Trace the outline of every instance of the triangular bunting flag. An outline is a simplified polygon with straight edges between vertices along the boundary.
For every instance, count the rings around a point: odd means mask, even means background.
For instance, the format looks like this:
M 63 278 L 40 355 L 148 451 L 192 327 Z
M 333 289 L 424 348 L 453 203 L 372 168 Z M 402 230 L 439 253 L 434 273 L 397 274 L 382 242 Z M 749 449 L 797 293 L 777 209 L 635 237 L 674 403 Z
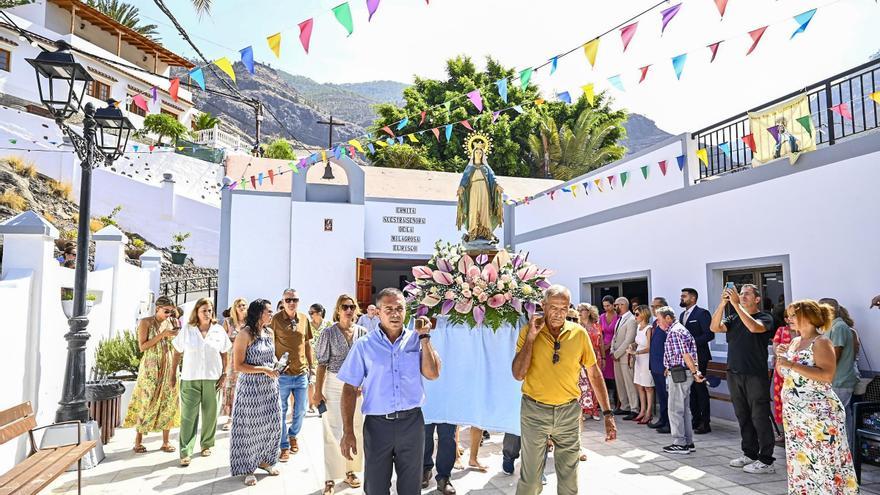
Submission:
M 712 55 L 711 56 L 710 63 L 714 62 L 715 59 L 717 54 L 718 49 L 722 41 L 721 41 L 708 45 L 708 47 L 710 50 Z
M 305 51 L 308 55 L 309 51 L 310 40 L 311 36 L 313 27 L 313 20 L 314 19 L 310 18 L 298 24 L 300 31 L 299 38 L 303 47 Z
M 601 186 L 601 179 L 595 179 L 594 182 L 597 188 L 600 192 L 604 192 Z
M 355 139 L 353 139 L 347 142 L 351 145 L 361 153 L 365 153 L 365 152 L 359 141 Z
M 676 157 L 676 158 L 679 170 L 683 172 L 683 168 L 686 163 L 686 155 L 680 155 Z
M 404 136 L 397 136 L 396 140 L 397 139 L 399 144 L 403 144 L 404 142 Z
M 586 195 L 589 195 L 589 190 L 592 186 L 592 184 L 590 182 L 586 181 L 582 183 Z
M 501 113 L 501 111 L 494 111 L 492 115 L 492 123 L 495 123 L 499 117 Z
M 646 165 L 641 167 L 640 168 L 643 175 L 644 179 L 647 179 L 648 175 L 648 171 L 649 167 L 650 166 Z
M 660 169 L 663 176 L 665 176 L 667 171 L 667 164 L 666 160 L 663 160 L 658 163 Z
M 756 152 L 756 145 L 755 140 L 753 134 L 744 135 L 741 139 L 749 148 L 753 153 Z
M 137 94 L 133 96 L 132 101 L 137 107 L 142 109 L 145 112 L 149 111 L 148 110 L 147 102 L 143 96 L 139 94 Z
M 812 124 L 811 115 L 800 117 L 795 120 L 804 128 L 804 130 L 812 137 Z
M 332 10 L 337 20 L 346 30 L 349 36 L 353 33 L 353 22 L 349 4 L 345 2 L 333 8 Z
M 879 91 L 871 93 L 867 96 L 872 99 L 875 103 L 880 104 L 880 91 Z
M 779 134 L 778 127 L 779 126 L 775 125 L 771 127 L 766 128 L 768 129 L 767 130 L 772 136 L 777 144 L 779 143 Z
M 680 80 L 684 65 L 686 61 L 687 54 L 685 53 L 672 58 L 672 63 L 677 79 Z
M 443 104 L 447 113 L 450 112 L 451 106 L 451 101 L 447 101 Z
M 524 90 L 526 89 L 528 85 L 532 75 L 534 68 L 529 68 L 522 70 L 519 74 L 521 88 Z
M 640 68 L 641 74 L 639 81 L 639 83 L 642 83 L 645 79 L 651 64 L 648 65 Z
M 467 96 L 472 103 L 477 108 L 478 112 L 483 112 L 483 103 L 481 93 L 479 89 L 477 89 L 467 93 Z
M 620 29 L 620 33 L 623 46 L 623 51 L 625 52 L 628 46 L 636 31 L 639 22 L 634 22 Z
M 768 26 L 765 26 L 751 31 L 750 30 L 749 34 L 753 42 L 748 51 L 747 56 L 752 53 L 757 46 Z
M 460 121 L 460 124 L 469 130 L 473 132 L 473 129 L 467 119 Z
M 388 145 L 389 144 L 385 141 L 380 140 L 376 141 L 376 144 L 383 148 L 387 147 Z
M 725 13 L 728 0 L 714 0 L 717 8 L 722 19 Z
M 327 155 L 326 150 L 322 150 L 321 153 L 321 162 L 326 162 L 327 160 Z
M 408 117 L 404 117 L 398 124 L 396 128 L 398 131 L 404 128 L 408 123 Z
M 794 20 L 798 23 L 798 27 L 792 34 L 790 38 L 791 40 L 796 35 L 805 31 L 808 25 L 812 19 L 815 14 L 817 9 L 814 8 L 798 15 L 794 16 Z
M 612 190 L 613 188 L 614 180 L 616 176 L 614 175 L 609 175 L 607 178 L 607 180 Z
M 436 140 L 439 142 L 439 136 L 440 132 L 438 127 L 437 129 L 436 127 L 431 129 L 434 135 Z
M 238 182 L 236 181 L 229 184 L 228 189 L 229 191 L 233 190 L 238 186 Z
M 558 64 L 558 56 L 555 56 L 550 60 L 551 64 L 551 68 L 550 75 L 554 74 L 557 68 Z
M 421 113 L 421 114 L 419 126 L 420 128 L 425 121 L 427 112 L 427 111 L 423 110 Z
M 497 86 L 499 95 L 506 104 L 508 101 L 508 89 L 507 82 L 508 84 L 507 78 L 496 81 Z
M 367 144 L 370 154 L 375 154 L 376 152 L 373 143 L 369 142 Z
M 255 68 L 253 54 L 253 50 L 251 45 L 240 50 L 241 60 L 242 63 L 251 74 L 255 74 Z
M 853 118 L 847 103 L 840 103 L 829 108 L 834 112 L 837 113 L 842 117 L 847 120 L 853 120 Z
M 158 100 L 158 88 L 154 86 L 151 88 L 151 92 L 152 100 L 153 104 L 156 104 Z
M 662 20 L 661 37 L 668 23 L 676 16 L 680 9 L 682 4 L 680 3 L 675 5 L 661 11 Z
M 698 158 L 704 165 L 704 166 L 708 167 L 707 150 L 706 148 L 701 148 L 696 151 L 696 154 Z
M 514 105 L 512 108 L 520 114 L 524 114 L 524 110 L 522 106 L 520 105 Z
M 619 73 L 618 75 L 615 75 L 608 78 L 608 82 L 617 89 L 622 92 L 625 91 L 624 87 L 621 80 Z
M 280 58 L 281 34 L 280 32 L 267 37 L 267 42 L 269 47 L 271 51 L 275 54 L 276 58 Z
M 333 150 L 333 154 L 336 159 L 340 159 L 342 152 L 341 146 L 337 145 Z M 402 140 L 402 136 L 397 138 Z
M 555 198 L 554 196 L 556 192 L 556 190 L 554 190 L 549 192 L 549 196 L 551 200 L 555 200 Z
M 135 152 L 137 153 L 139 148 L 139 145 L 134 145 L 132 146 L 134 151 Z
M 381 130 L 385 132 L 391 136 L 392 138 L 396 136 L 394 134 L 393 132 L 390 128 L 389 126 L 383 126 Z
M 624 171 L 626 172 L 621 172 L 620 175 L 621 187 L 624 187 L 628 179 L 629 173 L 628 171 Z
M 371 21 L 372 16 L 373 16 L 378 8 L 380 1 L 381 0 L 367 0 L 368 16 L 368 22 Z
M 169 93 L 174 101 L 178 101 L 178 96 L 180 80 L 179 78 L 175 78 L 170 81 Z
M 250 180 L 252 187 L 252 188 L 256 189 L 256 179 L 254 175 L 250 176 Z
M 262 185 L 264 175 L 263 172 L 260 172 L 258 175 L 258 182 L 261 187 Z
M 219 68 L 231 78 L 233 82 L 236 82 L 235 72 L 234 74 L 233 68 L 229 60 L 225 57 L 222 57 L 214 61 L 214 64 L 218 66 Z
M 583 45 L 584 51 L 587 58 L 591 66 L 594 67 L 597 55 L 599 44 L 600 38 L 595 38 L 595 39 Z
M 719 143 L 718 148 L 728 157 L 732 156 L 731 155 L 730 143 L 729 142 Z
M 205 83 L 204 76 L 203 72 L 201 68 L 197 68 L 192 70 L 188 73 L 190 78 L 195 81 L 202 90 L 205 90 Z
M 452 124 L 447 124 L 445 130 L 445 135 L 447 142 L 449 142 L 451 138 L 452 134 L 453 126 Z
M 415 135 L 415 133 L 412 133 L 408 135 L 408 136 L 411 142 L 417 143 L 419 142 Z
M 581 87 L 584 92 L 584 95 L 591 106 L 595 106 L 595 100 L 594 87 L 593 83 L 589 83 Z
M 569 92 L 565 91 L 566 92 L 558 93 L 557 96 L 561 102 L 562 101 L 568 104 L 571 104 L 571 98 Z

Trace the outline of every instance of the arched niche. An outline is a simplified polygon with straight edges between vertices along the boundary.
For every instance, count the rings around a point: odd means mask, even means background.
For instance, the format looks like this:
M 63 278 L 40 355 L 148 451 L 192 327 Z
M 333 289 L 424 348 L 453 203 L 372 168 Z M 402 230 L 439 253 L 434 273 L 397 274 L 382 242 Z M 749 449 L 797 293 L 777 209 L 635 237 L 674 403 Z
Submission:
M 365 175 L 363 170 L 356 163 L 346 156 L 342 156 L 338 159 L 330 158 L 331 168 L 335 178 L 331 180 L 322 179 L 325 169 L 325 164 L 317 163 L 308 168 L 306 173 L 297 174 L 293 176 L 292 196 L 293 201 L 360 204 L 364 204 L 364 187 Z

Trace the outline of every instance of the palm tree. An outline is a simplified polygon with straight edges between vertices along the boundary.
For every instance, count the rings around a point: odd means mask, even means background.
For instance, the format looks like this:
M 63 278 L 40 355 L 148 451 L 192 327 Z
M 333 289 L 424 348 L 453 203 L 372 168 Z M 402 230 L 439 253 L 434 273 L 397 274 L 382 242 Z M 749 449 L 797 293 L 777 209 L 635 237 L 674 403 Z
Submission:
M 139 9 L 132 5 L 119 0 L 87 0 L 87 4 L 116 21 L 153 40 L 159 41 L 157 30 L 158 26 L 154 24 L 141 24 Z
M 193 124 L 194 130 L 198 131 L 207 129 L 211 129 L 221 124 L 221 120 L 217 117 L 214 116 L 209 113 L 200 113 Z

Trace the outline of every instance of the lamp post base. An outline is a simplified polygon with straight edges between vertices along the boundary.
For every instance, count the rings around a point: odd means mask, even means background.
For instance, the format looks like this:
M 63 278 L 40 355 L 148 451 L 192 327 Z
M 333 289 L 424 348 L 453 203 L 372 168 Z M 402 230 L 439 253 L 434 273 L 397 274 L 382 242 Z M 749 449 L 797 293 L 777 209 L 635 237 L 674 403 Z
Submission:
M 96 441 L 96 446 L 85 455 L 82 460 L 82 470 L 90 469 L 97 466 L 105 457 L 99 426 L 96 421 L 92 420 L 78 426 L 81 428 L 81 441 Z M 77 443 L 77 425 L 70 424 L 47 427 L 40 442 L 40 448 L 52 448 L 53 446 L 73 444 Z M 73 463 L 66 471 L 76 471 L 78 464 Z

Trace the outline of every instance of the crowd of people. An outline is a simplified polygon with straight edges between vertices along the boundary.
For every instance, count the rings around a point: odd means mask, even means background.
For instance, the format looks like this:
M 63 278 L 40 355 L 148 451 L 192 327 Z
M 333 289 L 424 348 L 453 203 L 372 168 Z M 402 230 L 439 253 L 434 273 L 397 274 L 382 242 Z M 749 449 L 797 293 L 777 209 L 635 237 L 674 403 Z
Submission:
M 848 310 L 833 299 L 803 300 L 784 305 L 781 301 L 771 314 L 761 310 L 762 294 L 756 285 L 726 285 L 713 313 L 697 305 L 699 294 L 692 288 L 682 289 L 677 313 L 663 297 L 655 297 L 649 306 L 622 297 L 602 299 L 602 311 L 586 302 L 573 306 L 569 290 L 557 284 L 546 289 L 540 309 L 519 332 L 511 373 L 522 384 L 521 435 L 504 434 L 502 471 L 512 476 L 516 458 L 521 459 L 516 494 L 538 494 L 546 480 L 543 474 L 549 451 L 553 452 L 559 494 L 578 494 L 578 463 L 586 460 L 580 434 L 586 421 L 603 421 L 606 442 L 617 438 L 616 415 L 672 437 L 664 453 L 685 455 L 697 452 L 694 436 L 712 432 L 708 384 L 709 344 L 719 332 L 725 334 L 728 348 L 726 378 L 742 441 L 742 455 L 730 461 L 730 467 L 755 475 L 775 472 L 774 446 L 784 443 L 790 493 L 842 494 L 858 492 L 851 451 L 852 439 L 851 401 L 859 379 L 857 361 L 860 343 Z M 322 416 L 326 478 L 323 494 L 332 494 L 337 481 L 373 494 L 389 493 L 393 471 L 397 475 L 397 493 L 418 493 L 429 486 L 435 469 L 438 494 L 456 494 L 450 474 L 460 455 L 458 425 L 425 423 L 421 410 L 425 395 L 423 381 L 439 378 L 443 364 L 431 344 L 432 321 L 420 316 L 408 327 L 405 298 L 398 289 L 382 289 L 363 315 L 354 296 L 340 294 L 328 320 L 320 303 L 301 313 L 296 289 L 286 289 L 276 307 L 268 300 L 235 299 L 219 325 L 211 299 L 199 299 L 187 319 L 166 296 L 157 298 L 154 315 L 140 321 L 137 334 L 143 357 L 124 426 L 136 428 L 135 453 L 146 453 L 142 435 L 162 431 L 164 452 L 178 452 L 181 467 L 191 465 L 198 435 L 200 457 L 212 456 L 218 415 L 229 416 L 222 429 L 230 431 L 230 473 L 256 485 L 256 470 L 278 476 L 278 466 L 300 451 L 298 439 L 306 409 L 316 409 Z M 473 426 L 469 468 L 485 471 L 476 456 L 486 432 Z M 169 430 L 180 427 L 178 446 L 170 444 Z M 880 295 L 870 304 L 880 308 Z

